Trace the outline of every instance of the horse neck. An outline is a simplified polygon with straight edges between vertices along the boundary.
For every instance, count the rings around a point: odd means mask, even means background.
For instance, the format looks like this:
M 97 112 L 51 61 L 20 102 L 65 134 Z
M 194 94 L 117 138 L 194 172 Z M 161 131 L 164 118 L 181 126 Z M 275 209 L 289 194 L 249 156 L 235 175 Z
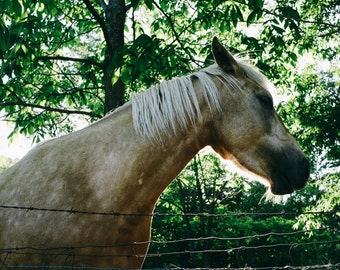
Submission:
M 117 196 L 116 199 L 125 211 L 136 213 L 148 213 L 152 212 L 155 204 L 160 195 L 163 191 L 180 172 L 200 149 L 205 146 L 206 129 L 202 128 L 204 123 L 201 123 L 189 130 L 178 130 L 177 135 L 164 135 L 162 142 L 160 143 L 153 142 L 146 138 L 138 138 L 134 131 L 132 123 L 131 108 L 127 108 L 125 112 L 120 118 L 115 125 L 118 127 L 124 127 L 124 131 L 120 132 L 120 143 L 115 151 L 119 160 L 114 166 L 116 178 L 113 184 Z M 119 210 L 116 204 L 113 209 Z M 125 208 L 128 205 L 130 209 Z

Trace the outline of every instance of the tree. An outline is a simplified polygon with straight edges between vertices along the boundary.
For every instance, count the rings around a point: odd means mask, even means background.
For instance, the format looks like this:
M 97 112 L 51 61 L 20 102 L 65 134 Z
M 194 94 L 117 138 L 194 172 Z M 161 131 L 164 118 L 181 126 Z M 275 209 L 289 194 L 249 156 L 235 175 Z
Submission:
M 168 1 L 110 0 L 92 1 L 88 0 L 64 1 L 41 0 L 37 1 L 14 0 L 1 3 L 0 37 L 1 77 L 0 108 L 4 113 L 2 117 L 7 121 L 15 122 L 14 133 L 19 132 L 33 136 L 33 140 L 38 141 L 46 134 L 54 135 L 72 131 L 74 125 L 70 115 L 80 115 L 91 121 L 98 119 L 127 100 L 130 91 L 141 91 L 157 81 L 186 73 L 209 63 L 210 42 L 213 35 L 217 35 L 226 41 L 233 51 L 248 51 L 257 59 L 257 63 L 271 78 L 280 78 L 279 83 L 284 84 L 285 79 L 292 75 L 287 72 L 296 61 L 298 56 L 307 50 L 311 50 L 325 58 L 332 58 L 336 55 L 339 25 L 332 15 L 339 11 L 335 1 L 325 1 L 316 4 L 312 1 L 276 1 L 266 4 L 262 0 L 214 1 Z
M 314 164 L 319 163 L 317 170 L 333 167 L 340 167 L 340 107 L 338 106 L 340 99 L 339 83 L 340 69 L 335 67 L 327 72 L 321 71 L 317 71 L 317 67 L 313 65 L 306 68 L 303 74 L 296 76 L 292 82 L 295 86 L 296 90 L 288 101 L 280 104 L 279 108 L 279 112 L 294 134 L 300 141 L 300 143 L 314 160 Z

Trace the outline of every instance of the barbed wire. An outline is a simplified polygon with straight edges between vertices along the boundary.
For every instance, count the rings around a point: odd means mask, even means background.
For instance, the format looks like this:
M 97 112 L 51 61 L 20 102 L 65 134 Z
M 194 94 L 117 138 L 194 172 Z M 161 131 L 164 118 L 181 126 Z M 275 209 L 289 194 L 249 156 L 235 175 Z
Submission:
M 23 210 L 28 212 L 31 211 L 56 212 L 72 214 L 96 215 L 109 216 L 123 216 L 160 217 L 164 216 L 165 217 L 190 216 L 194 217 L 198 216 L 211 217 L 227 217 L 258 216 L 288 216 L 311 215 L 325 215 L 340 214 L 340 210 L 326 211 L 303 211 L 287 212 L 283 211 L 279 212 L 243 212 L 237 213 L 233 212 L 221 213 L 217 214 L 213 213 L 160 213 L 156 212 L 152 213 L 124 213 L 112 211 L 111 212 L 89 211 L 78 210 L 73 208 L 69 209 L 45 208 L 36 207 L 30 206 L 22 206 L 4 205 L 0 205 L 0 208 L 6 209 L 10 209 Z
M 293 235 L 311 233 L 319 231 L 325 231 L 330 232 L 335 235 L 335 240 L 323 241 L 311 241 L 296 243 L 283 243 L 249 246 L 244 245 L 222 249 L 187 250 L 144 254 L 131 254 L 132 257 L 143 257 L 152 258 L 177 255 L 181 255 L 209 253 L 224 253 L 241 252 L 249 250 L 276 248 L 289 248 L 289 253 L 295 248 L 306 245 L 337 245 L 340 241 L 337 237 L 339 228 L 328 226 L 322 228 L 284 232 L 270 232 L 266 233 L 235 237 L 226 237 L 212 236 L 164 241 L 158 241 L 152 240 L 143 242 L 123 243 L 105 246 L 96 245 L 57 247 L 38 248 L 29 246 L 23 247 L 11 247 L 0 249 L 0 254 L 9 254 L 13 253 L 17 254 L 34 255 L 40 254 L 44 255 L 63 256 L 86 256 L 81 254 L 82 249 L 91 248 L 103 249 L 150 244 L 159 245 L 168 245 L 186 242 L 205 241 L 237 241 L 275 236 L 280 237 L 285 237 Z M 217 214 L 201 213 L 147 213 L 143 214 L 133 213 L 103 212 L 97 211 L 85 211 L 74 209 L 41 208 L 30 206 L 22 206 L 0 205 L 1 209 L 11 209 L 28 212 L 32 211 L 55 212 L 69 214 L 97 215 L 104 216 L 136 216 L 161 217 L 184 216 L 195 217 L 199 216 L 210 217 L 232 217 L 263 216 L 265 217 L 278 216 L 321 215 L 332 215 L 339 214 L 340 211 L 308 211 L 304 212 L 300 211 L 292 212 L 264 212 L 260 213 L 252 212 L 239 212 L 241 213 L 230 212 Z M 94 268 L 82 266 L 81 267 L 71 266 L 11 266 L 2 264 L 0 259 L 0 269 L 99 269 L 118 269 L 116 268 Z M 213 268 L 216 269 L 252 269 L 256 270 L 277 269 L 335 269 L 340 263 L 331 264 L 304 266 L 265 267 L 261 268 Z M 114 257 L 126 256 L 126 254 L 104 255 Z M 189 268 L 153 268 L 156 269 L 191 269 Z M 102 255 L 93 254 L 93 256 L 101 257 Z M 190 268 L 193 269 L 209 269 L 207 268 Z M 75 254 L 75 251 L 79 252 L 80 254 Z
M 251 267 L 229 268 L 185 268 L 175 267 L 167 268 L 169 267 L 163 268 L 147 268 L 143 270 L 208 270 L 212 269 L 217 270 L 271 270 L 277 270 L 281 269 L 290 270 L 299 270 L 322 269 L 337 269 L 340 267 L 340 263 L 335 264 L 322 264 L 318 265 L 298 266 L 292 266 L 288 265 L 280 267 L 254 267 L 256 268 Z M 40 270 L 47 269 L 70 269 L 93 270 L 123 270 L 120 268 L 103 268 L 84 266 L 48 266 L 44 265 L 36 266 L 11 265 L 10 265 L 6 265 L 4 269 L 42 269 Z
M 188 238 L 176 240 L 162 241 L 156 241 L 152 240 L 148 242 L 150 243 L 155 244 L 170 244 L 183 242 L 200 241 L 216 240 L 227 241 L 236 241 L 256 238 L 260 238 L 272 236 L 289 236 L 304 233 L 308 233 L 312 232 L 321 231 L 332 229 L 337 229 L 334 227 L 327 226 L 327 227 L 313 229 L 305 230 L 299 230 L 291 232 L 272 232 L 261 234 L 250 235 L 246 236 L 234 237 L 221 237 L 213 236 L 194 238 Z
M 294 247 L 306 245 L 319 244 L 317 245 L 326 244 L 331 244 L 335 243 L 340 242 L 340 238 L 339 240 L 320 241 L 316 241 L 301 243 L 291 243 L 271 244 L 267 245 L 251 246 L 243 246 L 232 248 L 224 249 L 212 250 L 214 249 L 204 250 L 196 250 L 192 251 L 186 250 L 182 251 L 166 252 L 154 254 L 147 254 L 146 257 L 157 257 L 177 255 L 190 254 L 211 253 L 230 253 L 234 251 L 236 251 L 243 250 L 241 251 L 268 248 L 289 247 Z
M 21 247 L 16 247 L 10 248 L 0 249 L 0 253 L 10 253 L 30 255 L 52 255 L 56 256 L 63 255 L 70 255 L 70 252 L 77 250 L 90 248 L 103 249 L 131 246 L 140 245 L 144 245 L 150 243 L 164 244 L 167 242 L 148 241 L 140 242 L 126 243 L 111 245 L 95 245 L 73 246 L 49 247 L 45 248 L 29 247 L 31 246 Z M 289 247 L 291 249 L 299 246 L 310 245 L 322 245 L 340 243 L 340 239 L 335 240 L 321 241 L 313 241 L 297 243 L 283 243 L 263 245 L 253 246 L 242 246 L 223 249 L 195 250 L 188 250 L 168 252 L 157 253 L 144 255 L 145 254 L 130 254 L 131 257 L 157 257 L 188 254 L 213 253 L 229 253 L 242 250 L 242 251 L 258 249 L 269 248 Z M 126 256 L 126 254 L 116 254 L 112 255 L 105 255 L 105 257 L 119 257 Z M 72 254 L 72 256 L 82 257 L 86 255 L 78 254 Z M 101 257 L 102 255 L 91 254 L 91 256 Z M 201 240 L 201 238 L 197 238 L 196 240 Z M 174 243 L 175 239 L 170 242 Z

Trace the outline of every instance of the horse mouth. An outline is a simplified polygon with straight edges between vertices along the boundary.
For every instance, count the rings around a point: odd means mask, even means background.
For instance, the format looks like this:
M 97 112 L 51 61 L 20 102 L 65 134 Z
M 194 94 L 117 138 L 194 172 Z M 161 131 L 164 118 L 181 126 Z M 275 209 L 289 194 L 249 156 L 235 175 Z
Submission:
M 270 189 L 273 194 L 276 195 L 281 195 L 290 194 L 294 192 L 295 191 L 300 190 L 304 188 L 307 182 L 308 181 L 304 181 L 298 182 L 293 185 L 291 181 L 290 180 L 292 179 L 285 178 L 281 178 L 276 181 L 272 181 L 272 184 L 270 185 Z
M 310 165 L 307 159 L 304 158 L 292 166 L 287 166 L 287 164 L 281 163 L 279 168 L 272 173 L 270 181 L 270 189 L 273 194 L 280 195 L 289 194 L 295 191 L 303 189 L 306 185 L 307 182 L 310 175 Z
M 289 194 L 293 193 L 295 189 L 292 186 L 288 185 L 276 185 L 272 184 L 270 187 L 270 191 L 275 195 L 282 195 Z

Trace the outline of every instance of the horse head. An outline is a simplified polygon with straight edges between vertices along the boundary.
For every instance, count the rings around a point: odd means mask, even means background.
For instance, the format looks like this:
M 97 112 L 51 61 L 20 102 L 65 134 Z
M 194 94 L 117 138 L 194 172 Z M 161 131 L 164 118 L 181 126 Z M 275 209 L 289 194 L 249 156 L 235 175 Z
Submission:
M 221 95 L 221 113 L 216 114 L 213 118 L 213 126 L 211 130 L 212 146 L 223 158 L 232 160 L 235 165 L 258 176 L 269 184 L 271 192 L 275 194 L 287 194 L 304 187 L 309 177 L 310 169 L 309 162 L 295 140 L 289 133 L 273 106 L 273 99 L 267 87 L 266 78 L 258 71 L 249 65 L 237 60 L 214 38 L 212 45 L 213 55 L 218 66 L 225 72 L 236 87 L 227 87 L 225 79 L 215 79 Z

